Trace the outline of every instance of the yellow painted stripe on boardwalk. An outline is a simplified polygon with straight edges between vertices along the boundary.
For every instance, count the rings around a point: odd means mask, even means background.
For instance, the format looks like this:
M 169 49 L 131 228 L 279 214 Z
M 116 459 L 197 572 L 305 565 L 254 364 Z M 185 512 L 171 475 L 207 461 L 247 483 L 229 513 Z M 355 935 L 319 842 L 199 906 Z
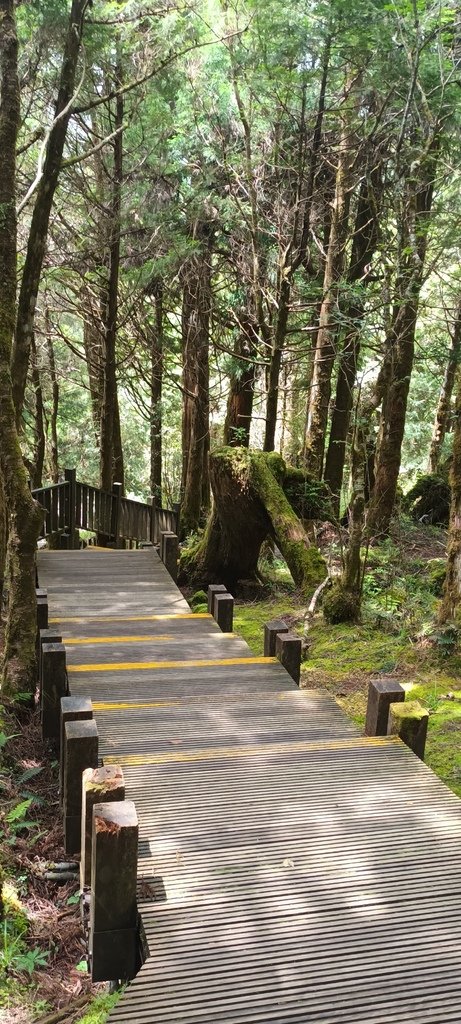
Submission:
M 209 659 L 167 661 L 139 662 L 101 663 L 75 665 L 68 665 L 69 674 L 76 672 L 105 672 L 137 670 L 182 669 L 230 666 L 263 664 L 279 664 L 277 657 L 251 657 L 247 658 Z
M 182 701 L 159 701 L 142 703 L 144 702 L 122 702 L 116 703 L 92 702 L 93 711 L 109 711 L 154 708 L 159 707 L 168 707 L 181 706 Z
M 192 695 L 187 697 L 187 704 L 184 703 L 184 699 L 170 701 L 128 702 L 92 702 L 93 710 L 103 712 L 109 711 L 145 709 L 160 707 L 189 706 L 195 703 L 209 705 L 209 698 L 203 695 Z M 267 694 L 267 692 L 247 694 L 230 694 L 226 692 L 219 694 L 213 694 L 213 703 L 222 700 L 228 708 L 232 703 L 246 703 L 250 702 L 256 705 L 263 699 L 272 699 L 278 701 L 286 701 L 288 696 L 293 695 L 294 691 L 284 691 Z
M 129 643 L 137 643 L 166 642 L 174 639 L 171 635 L 161 635 L 155 636 L 146 635 L 142 636 L 118 636 L 65 638 L 65 646 L 76 645 L 106 644 Z
M 97 622 L 140 622 L 191 619 L 213 619 L 212 615 L 208 613 L 173 613 L 169 614 L 158 614 L 143 616 L 107 616 L 103 615 L 68 617 L 61 616 L 49 618 L 49 623 L 63 623 L 67 622 L 74 623 Z
M 108 756 L 103 758 L 105 764 L 118 764 L 128 767 L 170 763 L 182 763 L 253 756 L 263 757 L 278 753 L 296 753 L 301 752 L 358 749 L 369 747 L 385 747 L 403 743 L 398 737 L 360 737 L 358 738 L 316 741 L 289 741 L 285 744 L 270 744 L 253 747 L 221 747 L 185 752 L 172 752 L 146 755 Z

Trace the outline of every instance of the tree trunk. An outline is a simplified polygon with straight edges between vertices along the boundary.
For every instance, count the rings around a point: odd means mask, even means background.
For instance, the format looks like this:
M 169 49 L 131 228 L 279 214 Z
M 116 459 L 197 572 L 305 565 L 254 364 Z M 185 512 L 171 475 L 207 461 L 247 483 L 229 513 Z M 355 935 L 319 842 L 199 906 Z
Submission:
M 461 300 L 460 298 L 455 315 L 451 337 L 451 344 L 436 411 L 428 462 L 428 473 L 437 475 L 439 468 L 439 462 L 442 448 L 449 422 L 451 407 L 451 403 L 456 374 L 460 362 L 461 352 Z
M 181 561 L 182 576 L 202 586 L 218 581 L 233 589 L 239 580 L 255 576 L 262 542 L 268 537 L 274 539 L 283 554 L 295 582 L 305 597 L 326 574 L 325 562 L 317 549 L 311 545 L 302 525 L 288 501 L 281 486 L 287 468 L 279 455 L 262 453 L 243 448 L 226 447 L 213 452 L 210 458 L 211 482 L 214 500 L 214 506 L 203 537 L 195 549 L 184 552 Z
M 454 418 L 453 456 L 450 475 L 451 491 L 451 500 L 447 564 L 444 592 L 439 614 L 439 621 L 443 623 L 456 616 L 461 602 L 461 374 L 458 368 L 457 379 L 457 389 Z
M 331 419 L 329 442 L 325 464 L 324 479 L 332 493 L 336 511 L 339 512 L 339 502 L 343 478 L 347 439 L 360 349 L 360 334 L 364 311 L 364 298 L 344 302 L 344 317 L 349 321 L 339 362 L 335 401 Z M 352 285 L 360 282 L 364 290 L 367 283 L 369 265 L 373 257 L 377 240 L 377 204 L 379 171 L 375 166 L 371 174 L 362 184 L 358 203 L 351 257 L 348 274 L 348 282 Z
M 208 474 L 207 459 L 209 448 L 209 330 L 211 307 L 211 285 L 213 229 L 209 223 L 197 222 L 194 228 L 193 237 L 199 244 L 198 250 L 188 261 L 183 273 L 182 336 L 183 350 L 183 402 L 182 435 L 183 459 L 181 520 L 185 533 L 195 531 L 199 526 L 202 508 L 208 506 Z
M 122 131 L 124 107 L 123 96 L 119 95 L 115 101 L 114 131 L 119 131 L 114 140 L 113 147 L 114 158 L 111 190 L 110 213 L 109 272 L 107 290 L 107 301 L 104 305 L 106 315 L 104 323 L 104 379 L 100 437 L 100 474 L 101 488 L 106 491 L 111 491 L 114 482 L 121 483 L 124 492 L 124 471 L 120 427 L 116 370 L 116 352 L 120 258 L 121 208 L 123 169 L 123 135 Z M 116 88 L 120 87 L 123 78 L 119 52 L 117 52 L 117 64 L 114 84 Z
M 236 339 L 234 351 L 234 360 L 237 364 L 237 370 L 231 376 L 226 418 L 224 426 L 224 445 L 236 447 L 249 447 L 252 412 L 253 408 L 256 368 L 255 359 L 258 335 L 255 323 L 250 313 L 246 312 L 242 317 L 239 332 Z
M 23 407 L 34 325 L 36 303 L 46 247 L 50 216 L 58 181 L 70 114 L 71 102 L 75 87 L 76 72 L 84 21 L 88 0 L 72 0 L 53 124 L 48 137 L 42 175 L 37 190 L 29 233 L 26 257 L 21 279 L 17 312 L 16 328 L 11 356 L 11 373 L 17 422 L 19 426 Z
M 96 444 L 100 446 L 100 436 L 104 386 L 103 332 L 101 313 L 104 307 L 104 300 L 100 304 L 100 309 L 96 313 L 95 304 L 84 288 L 82 291 L 82 299 L 85 305 L 83 317 L 83 338 L 87 368 L 91 402 L 92 415 Z
M 1 298 L 0 337 L 0 467 L 9 519 L 9 604 L 3 660 L 2 700 L 14 700 L 18 693 L 34 694 L 36 681 L 36 661 L 35 650 L 36 628 L 35 572 L 35 551 L 42 515 L 30 492 L 17 433 L 10 370 L 11 346 L 16 318 L 17 228 L 16 213 L 16 142 L 20 116 L 19 86 L 17 68 L 17 38 L 13 0 L 0 0 L 0 210 L 0 294 Z
M 3 482 L 2 472 L 0 470 L 0 615 L 2 610 L 3 596 L 5 577 L 8 533 L 6 500 Z
M 291 290 L 289 278 L 283 277 L 278 292 L 278 308 L 268 376 L 268 389 L 266 409 L 266 422 L 264 442 L 264 451 L 269 452 L 273 451 L 275 446 L 275 436 L 277 424 L 277 416 L 279 389 L 279 383 L 281 364 L 288 321 L 290 294 Z
M 414 357 L 415 335 L 420 293 L 424 278 L 424 267 L 438 149 L 438 138 L 435 136 L 417 180 L 413 177 L 407 182 L 399 245 L 400 272 L 396 283 L 395 298 L 391 327 L 388 341 L 389 381 L 384 394 L 375 464 L 375 484 L 367 519 L 368 536 L 384 536 L 388 533 L 395 501 L 401 458 L 401 451 L 405 425 L 407 402 Z
M 45 434 L 43 393 L 39 367 L 37 359 L 37 352 L 34 335 L 32 335 L 31 342 L 31 373 L 34 401 L 34 451 L 30 468 L 30 477 L 32 489 L 39 489 L 42 485 L 43 473 L 45 454 Z
M 150 486 L 151 494 L 158 504 L 162 505 L 162 398 L 163 376 L 163 286 L 162 282 L 157 282 L 153 291 L 155 308 L 154 313 L 154 323 L 149 329 L 150 339 L 151 369 L 150 392 Z
M 46 343 L 51 384 L 52 402 L 50 420 L 50 428 L 51 440 L 49 457 L 50 465 L 50 474 L 53 483 L 58 483 L 59 479 L 58 443 L 57 428 L 57 422 L 59 407 L 59 387 L 57 375 L 52 336 L 51 322 L 48 308 L 47 307 L 45 312 L 46 330 Z
M 331 378 L 336 355 L 337 338 L 340 324 L 338 313 L 339 289 L 345 263 L 345 246 L 347 235 L 352 177 L 353 148 L 349 117 L 346 111 L 342 128 L 335 188 L 335 194 L 323 286 L 323 298 L 320 312 L 313 371 L 308 407 L 305 449 L 306 468 L 320 479 L 322 471 L 331 387 Z

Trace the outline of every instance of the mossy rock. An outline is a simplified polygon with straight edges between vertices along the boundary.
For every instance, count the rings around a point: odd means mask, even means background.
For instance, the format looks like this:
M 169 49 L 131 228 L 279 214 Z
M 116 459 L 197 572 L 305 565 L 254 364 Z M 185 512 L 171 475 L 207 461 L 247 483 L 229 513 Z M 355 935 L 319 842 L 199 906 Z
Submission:
M 313 476 L 295 467 L 287 466 L 283 483 L 283 490 L 291 506 L 298 517 L 303 520 L 327 520 L 332 518 L 333 512 L 328 490 L 324 484 Z
M 439 598 L 443 596 L 444 587 L 446 575 L 447 564 L 445 559 L 434 558 L 429 560 L 426 567 L 427 575 L 427 585 L 430 593 Z
M 347 622 L 357 622 L 360 616 L 360 596 L 351 592 L 343 587 L 340 582 L 336 582 L 327 593 L 323 600 L 323 611 L 324 617 L 329 624 L 334 625 Z
M 449 521 L 449 516 L 451 493 L 449 484 L 442 476 L 431 474 L 421 475 L 413 487 L 408 491 L 403 500 L 403 506 L 414 521 L 423 522 L 430 525 L 447 526 Z
M 202 610 L 202 606 L 204 605 L 207 611 L 208 597 L 204 590 L 200 590 L 193 594 L 189 601 L 190 606 L 193 611 L 197 611 Z

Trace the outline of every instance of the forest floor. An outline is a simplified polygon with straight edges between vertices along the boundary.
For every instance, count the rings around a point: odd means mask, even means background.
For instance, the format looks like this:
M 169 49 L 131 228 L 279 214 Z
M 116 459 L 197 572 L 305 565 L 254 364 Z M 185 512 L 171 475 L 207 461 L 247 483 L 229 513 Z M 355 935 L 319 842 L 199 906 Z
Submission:
M 430 714 L 426 760 L 448 786 L 461 797 L 461 638 L 454 627 L 440 629 L 435 624 L 443 577 L 446 536 L 443 530 L 403 523 L 388 541 L 368 551 L 362 621 L 357 625 L 327 626 L 319 609 L 306 630 L 305 609 L 283 561 L 262 564 L 263 585 L 243 587 L 235 603 L 234 630 L 245 638 L 255 655 L 263 652 L 263 623 L 278 616 L 306 638 L 301 685 L 327 688 L 359 726 L 364 722 L 367 689 L 370 678 L 395 678 L 428 708 Z M 78 906 L 78 880 L 58 886 L 42 877 L 49 861 L 65 861 L 57 798 L 57 766 L 41 743 L 38 718 L 35 714 L 25 725 L 11 720 L 0 737 L 4 757 L 0 775 L 0 832 L 1 860 L 7 879 L 4 889 L 7 914 L 0 933 L 0 1017 L 3 1024 L 55 1024 L 102 1024 L 118 995 L 108 995 L 106 986 L 92 986 L 86 970 Z M 321 532 L 321 547 L 331 567 L 338 567 L 340 555 L 335 538 L 326 527 Z

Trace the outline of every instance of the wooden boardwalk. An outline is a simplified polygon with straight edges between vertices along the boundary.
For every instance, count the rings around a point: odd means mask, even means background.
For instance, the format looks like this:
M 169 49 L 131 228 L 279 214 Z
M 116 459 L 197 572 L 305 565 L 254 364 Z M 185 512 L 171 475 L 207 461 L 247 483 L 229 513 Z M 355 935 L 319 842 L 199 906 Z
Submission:
M 52 619 L 59 623 L 67 649 L 70 690 L 93 699 L 103 760 L 123 765 L 128 799 L 134 799 L 140 822 L 139 865 L 139 905 L 150 956 L 109 1017 L 118 1024 L 393 1024 L 438 1024 L 461 1021 L 461 803 L 399 740 L 362 738 L 331 698 L 320 691 L 300 691 L 275 658 L 254 658 L 243 640 L 222 633 L 210 616 L 193 615 L 153 550 L 40 553 L 40 584 L 47 587 Z

